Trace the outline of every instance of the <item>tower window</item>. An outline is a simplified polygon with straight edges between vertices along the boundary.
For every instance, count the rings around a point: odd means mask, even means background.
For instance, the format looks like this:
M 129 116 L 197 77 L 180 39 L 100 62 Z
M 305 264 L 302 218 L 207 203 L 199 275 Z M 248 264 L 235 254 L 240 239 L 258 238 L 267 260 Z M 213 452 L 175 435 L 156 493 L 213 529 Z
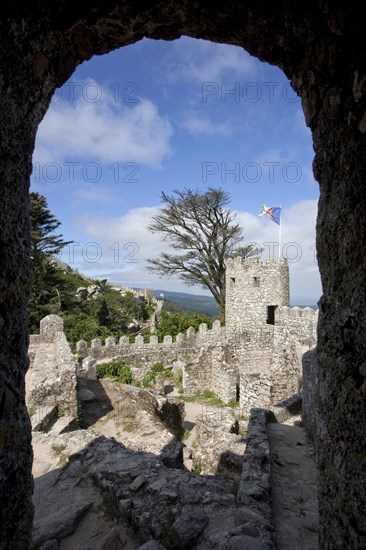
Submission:
M 267 306 L 267 324 L 274 325 L 275 325 L 275 312 L 278 306 L 276 305 L 269 305 L 271 306 Z
M 230 279 L 231 283 L 235 284 L 235 277 L 230 277 Z
M 253 285 L 257 287 L 261 286 L 260 285 L 260 278 L 258 277 L 254 277 L 253 280 Z

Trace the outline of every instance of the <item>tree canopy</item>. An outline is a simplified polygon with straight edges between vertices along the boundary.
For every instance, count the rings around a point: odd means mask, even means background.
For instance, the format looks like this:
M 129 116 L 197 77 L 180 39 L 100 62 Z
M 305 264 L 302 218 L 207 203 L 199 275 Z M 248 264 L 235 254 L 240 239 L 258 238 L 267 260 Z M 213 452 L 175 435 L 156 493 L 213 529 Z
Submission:
M 62 234 L 55 234 L 54 232 L 61 224 L 48 208 L 48 205 L 45 197 L 33 191 L 30 195 L 30 205 L 32 248 L 33 261 L 40 256 L 49 257 L 57 254 L 66 246 L 73 241 L 64 241 Z
M 81 276 L 77 271 L 63 272 L 59 265 L 51 260 L 70 242 L 64 240 L 62 234 L 56 232 L 61 224 L 49 209 L 45 197 L 37 193 L 30 193 L 31 224 L 32 228 L 32 245 L 33 277 L 31 297 L 28 310 L 30 322 L 30 331 L 34 333 L 38 331 L 40 321 L 46 314 L 55 313 L 63 316 L 66 336 L 72 344 L 81 339 L 90 340 L 97 337 L 104 338 L 111 335 L 118 338 L 127 331 L 127 327 L 135 318 L 142 321 L 148 319 L 154 308 L 140 297 L 135 297 L 133 293 L 127 293 L 123 296 L 109 285 L 106 279 L 95 281 Z M 96 283 L 99 289 L 98 296 L 89 300 L 79 300 L 76 296 L 77 288 L 88 286 Z
M 220 318 L 224 321 L 225 313 L 225 276 L 226 260 L 230 257 L 240 256 L 245 259 L 259 255 L 262 250 L 253 244 L 244 244 L 243 228 L 235 220 L 236 214 L 226 207 L 230 202 L 230 195 L 221 189 L 208 188 L 205 193 L 187 188 L 181 191 L 175 190 L 172 195 L 162 193 L 161 198 L 163 205 L 160 211 L 152 220 L 148 227 L 151 232 L 161 234 L 163 239 L 173 249 L 172 253 L 164 252 L 157 258 L 148 260 L 149 265 L 147 269 L 162 276 L 176 276 L 187 284 L 192 285 L 198 284 L 210 290 L 220 307 Z
M 33 191 L 30 195 L 31 239 L 32 245 L 31 252 L 33 268 L 33 276 L 31 297 L 29 307 L 30 324 L 33 329 L 39 319 L 50 312 L 57 313 L 61 306 L 58 286 L 56 282 L 57 278 L 54 267 L 49 260 L 57 254 L 72 241 L 64 241 L 62 234 L 55 234 L 54 232 L 61 224 L 51 212 L 48 208 L 47 202 L 45 197 Z M 48 307 L 51 301 L 52 307 Z

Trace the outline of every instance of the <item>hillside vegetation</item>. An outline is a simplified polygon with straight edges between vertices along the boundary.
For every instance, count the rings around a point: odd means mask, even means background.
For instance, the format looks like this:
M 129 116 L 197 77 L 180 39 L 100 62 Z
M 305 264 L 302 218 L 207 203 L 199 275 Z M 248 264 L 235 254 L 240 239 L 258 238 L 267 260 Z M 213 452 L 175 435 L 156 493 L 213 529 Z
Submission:
M 151 330 L 149 321 L 157 305 L 152 293 L 146 293 L 144 297 L 131 292 L 121 292 L 110 285 L 106 279 L 99 281 L 88 279 L 56 259 L 58 253 L 72 242 L 65 241 L 61 233 L 56 233 L 61 224 L 49 209 L 46 198 L 42 195 L 33 192 L 29 195 L 32 232 L 32 248 L 31 253 L 33 269 L 33 277 L 30 302 L 28 308 L 30 333 L 38 333 L 40 320 L 48 314 L 57 314 L 63 318 L 66 337 L 73 344 L 82 339 L 89 341 L 97 337 L 104 339 L 108 336 L 113 336 L 117 339 L 124 334 L 130 334 L 131 340 L 138 331 L 148 342 Z M 211 327 L 211 319 L 204 315 L 193 312 L 182 314 L 161 312 L 161 319 L 154 325 L 160 340 L 167 334 L 175 335 L 186 330 L 191 325 L 198 329 L 199 322 L 207 322 Z M 174 311 L 174 304 L 170 307 Z
M 104 338 L 108 336 L 113 336 L 117 338 L 128 332 L 128 326 L 135 321 L 137 326 L 147 321 L 155 308 L 142 297 L 136 297 L 133 293 L 129 292 L 122 296 L 120 292 L 114 289 L 104 281 L 93 281 L 86 279 L 77 272 L 65 272 L 49 264 L 47 268 L 47 277 L 43 277 L 43 290 L 39 295 L 32 295 L 29 307 L 30 325 L 30 333 L 38 333 L 40 320 L 45 316 L 52 313 L 59 315 L 64 319 L 65 332 L 69 342 L 74 343 L 81 339 L 90 340 L 97 337 Z M 75 294 L 79 287 L 87 287 L 93 284 L 98 286 L 98 295 L 82 300 Z

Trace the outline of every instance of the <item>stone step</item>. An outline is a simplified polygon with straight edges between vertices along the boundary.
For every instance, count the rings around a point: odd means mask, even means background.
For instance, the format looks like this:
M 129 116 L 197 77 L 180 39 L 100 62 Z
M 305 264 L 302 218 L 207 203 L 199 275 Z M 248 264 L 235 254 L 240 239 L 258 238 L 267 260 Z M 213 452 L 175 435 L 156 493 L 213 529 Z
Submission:
M 193 467 L 193 463 L 192 459 L 188 459 L 188 458 L 184 461 L 184 465 L 185 467 L 188 471 L 192 471 Z
M 63 416 L 57 420 L 49 431 L 49 433 L 53 435 L 57 435 L 71 431 L 77 428 L 78 426 L 77 421 L 75 417 L 69 416 Z
M 191 447 L 193 443 L 196 438 L 197 434 L 197 431 L 196 424 L 191 430 L 189 435 L 186 441 L 185 442 L 186 447 Z
M 189 447 L 184 447 L 183 450 L 183 456 L 184 460 L 191 459 L 192 457 L 192 449 Z
M 57 419 L 57 405 L 46 405 L 36 409 L 35 413 L 30 417 L 32 427 L 32 431 L 40 431 L 47 432 L 55 422 Z

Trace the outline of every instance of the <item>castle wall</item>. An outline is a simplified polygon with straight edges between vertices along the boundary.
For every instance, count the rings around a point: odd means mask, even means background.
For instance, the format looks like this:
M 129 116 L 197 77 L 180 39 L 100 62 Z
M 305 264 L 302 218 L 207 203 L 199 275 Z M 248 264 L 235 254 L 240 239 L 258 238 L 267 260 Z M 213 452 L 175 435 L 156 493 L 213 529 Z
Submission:
M 36 347 L 27 396 L 28 405 L 36 410 L 43 407 L 56 405 L 64 414 L 73 418 L 77 418 L 77 382 L 76 377 L 77 365 L 63 330 L 63 320 L 55 315 L 49 315 L 41 320 L 40 327 L 40 333 L 32 342 Z
M 308 307 L 302 309 L 297 307 L 292 308 L 286 307 L 281 307 L 276 313 L 273 342 L 271 365 L 272 392 L 271 401 L 273 405 L 287 398 L 301 389 L 302 383 L 302 355 L 316 344 L 316 333 L 318 318 L 318 312 Z
M 316 437 L 317 431 L 320 425 L 316 407 L 316 394 L 318 379 L 318 374 L 316 352 L 316 348 L 305 353 L 302 361 L 303 369 L 303 391 L 302 414 L 305 430 L 310 438 L 315 444 L 317 447 Z
M 82 357 L 90 356 L 101 362 L 111 361 L 115 359 L 122 359 L 131 367 L 136 378 L 140 379 L 148 372 L 155 363 L 160 362 L 166 367 L 172 367 L 177 360 L 185 367 L 191 364 L 198 365 L 198 357 L 202 348 L 215 348 L 225 342 L 225 328 L 221 327 L 220 321 L 215 320 L 212 329 L 208 329 L 206 324 L 201 324 L 197 332 L 191 327 L 186 334 L 178 334 L 174 343 L 172 336 L 165 336 L 163 342 L 158 342 L 157 336 L 151 336 L 149 343 L 144 343 L 142 336 L 137 336 L 135 343 L 130 343 L 128 337 L 124 336 L 116 343 L 113 337 L 106 338 L 104 346 L 100 339 L 94 339 L 90 345 L 83 340 L 77 343 L 77 352 Z M 205 363 L 205 377 L 207 378 L 207 372 L 210 368 L 208 359 Z M 199 369 L 197 365 L 197 374 Z
M 238 257 L 227 261 L 226 272 L 226 317 L 225 324 L 228 338 L 233 339 L 236 335 L 256 331 L 258 327 L 266 323 L 268 306 L 275 306 L 280 307 L 289 305 L 289 273 L 287 261 L 283 257 L 278 264 L 271 257 L 264 264 L 257 258 L 245 261 Z
M 302 381 L 302 367 L 301 363 L 303 354 L 315 345 L 318 313 L 311 308 L 307 307 L 302 309 L 297 307 L 291 308 L 284 306 L 276 310 L 275 325 L 261 325 L 235 339 L 237 343 L 234 349 L 235 357 L 240 379 L 240 406 L 247 415 L 252 407 L 271 407 L 299 391 Z
M 227 345 L 219 342 L 215 345 L 209 345 L 201 348 L 196 356 L 190 363 L 186 364 L 183 370 L 183 386 L 185 395 L 192 396 L 201 394 L 207 389 L 214 391 L 221 400 L 226 403 L 236 398 L 237 369 L 231 364 L 229 364 L 230 355 L 230 351 Z
M 289 271 L 286 259 L 276 263 L 272 258 L 261 264 L 257 258 L 244 263 L 239 257 L 228 261 L 226 276 L 226 327 L 221 327 L 219 321 L 215 321 L 210 331 L 203 323 L 197 333 L 191 327 L 185 335 L 179 334 L 174 343 L 171 336 L 166 336 L 160 344 L 155 336 L 150 337 L 150 343 L 144 343 L 142 336 L 136 336 L 136 343 L 130 344 L 128 337 L 122 337 L 117 345 L 113 337 L 107 338 L 104 345 L 99 339 L 93 340 L 90 346 L 84 340 L 77 343 L 77 351 L 83 357 L 90 356 L 99 361 L 122 359 L 131 366 L 135 378 L 140 379 L 159 361 L 166 367 L 174 367 L 178 362 L 183 371 L 183 387 L 186 395 L 197 395 L 208 389 L 212 390 L 226 403 L 236 398 L 239 387 L 240 406 L 247 415 L 252 407 L 270 407 L 296 393 L 301 386 L 301 361 L 303 353 L 316 343 L 317 313 L 310 308 L 289 308 Z M 268 306 L 274 307 L 269 317 Z

